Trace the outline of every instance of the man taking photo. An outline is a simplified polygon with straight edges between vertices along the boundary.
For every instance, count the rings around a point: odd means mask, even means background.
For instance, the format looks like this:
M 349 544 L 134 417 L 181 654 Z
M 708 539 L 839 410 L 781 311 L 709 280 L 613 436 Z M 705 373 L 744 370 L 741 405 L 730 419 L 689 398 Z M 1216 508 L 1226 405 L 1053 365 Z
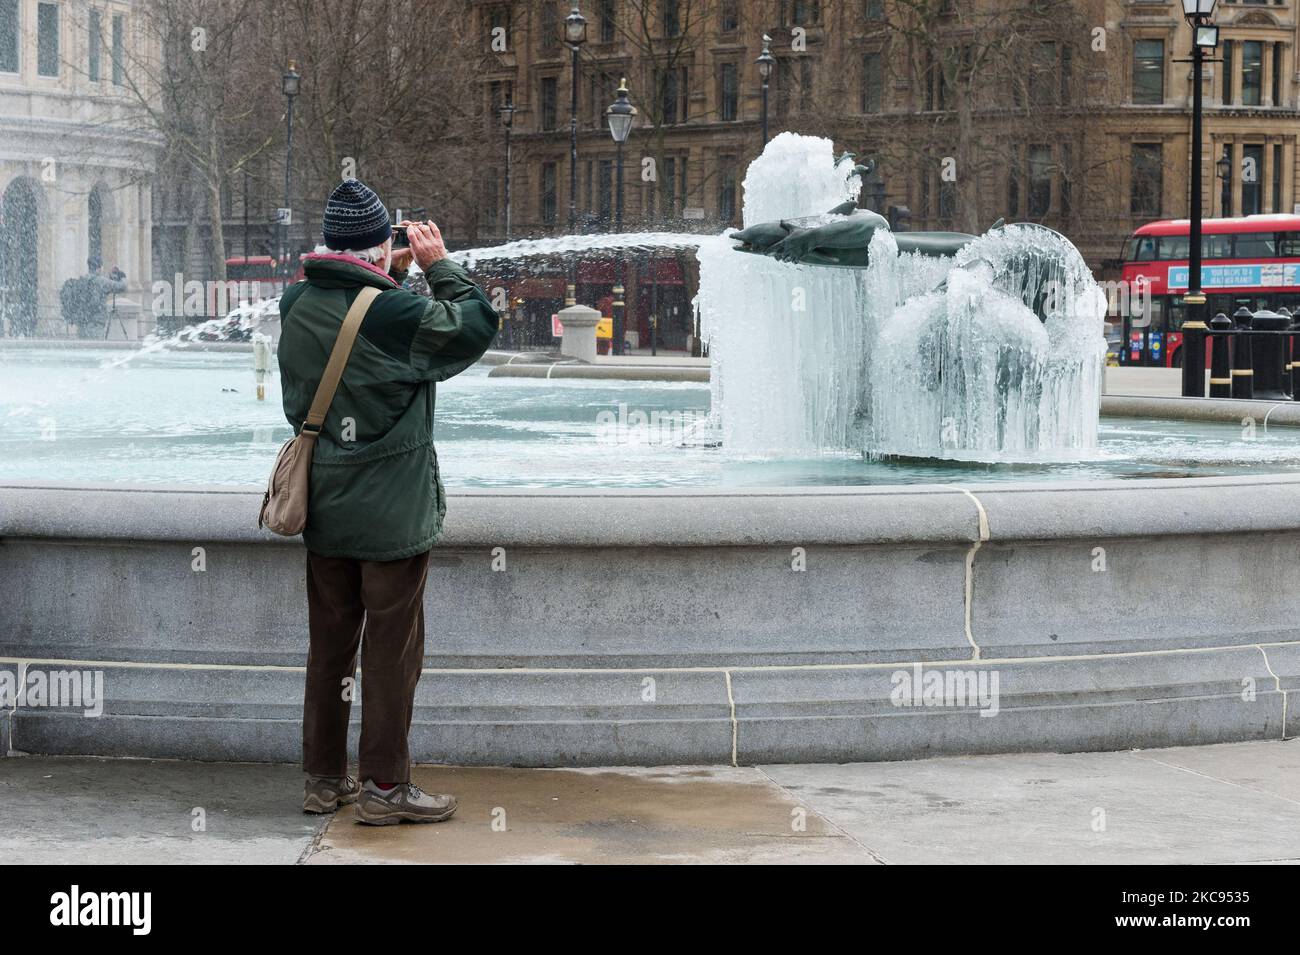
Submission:
M 330 195 L 323 218 L 324 244 L 304 260 L 305 279 L 288 289 L 281 300 L 282 334 L 278 349 L 285 414 L 297 433 L 303 424 L 346 313 L 363 287 L 379 289 L 364 318 L 314 450 L 306 531 L 309 644 L 303 718 L 304 812 L 328 812 L 355 801 L 358 821 L 370 824 L 443 821 L 457 809 L 454 796 L 426 794 L 410 783 L 408 736 L 424 649 L 423 597 L 430 549 L 442 526 L 445 498 L 432 438 L 436 384 L 468 368 L 487 350 L 497 331 L 498 317 L 489 300 L 447 255 L 435 223 L 404 223 L 410 247 L 394 250 L 389 214 L 375 193 L 357 180 L 345 180 Z M 347 732 L 358 650 L 363 684 L 359 782 L 347 774 Z M 431 296 L 418 295 L 401 287 L 412 259 L 424 273 Z

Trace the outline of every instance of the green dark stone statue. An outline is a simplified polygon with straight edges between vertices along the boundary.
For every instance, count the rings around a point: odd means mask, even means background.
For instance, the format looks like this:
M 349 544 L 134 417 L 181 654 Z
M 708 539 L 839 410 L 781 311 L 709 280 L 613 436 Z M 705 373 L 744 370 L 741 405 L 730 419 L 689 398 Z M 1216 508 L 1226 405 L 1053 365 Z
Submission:
M 876 229 L 888 229 L 888 222 L 877 213 L 858 208 L 850 201 L 831 209 L 830 214 L 845 217 L 828 223 L 821 216 L 761 223 L 731 234 L 731 238 L 741 241 L 740 251 L 771 256 L 781 261 L 814 265 L 865 268 L 869 263 L 869 246 Z M 905 232 L 893 234 L 900 252 L 918 252 L 929 257 L 952 256 L 976 238 L 969 234 L 953 232 Z

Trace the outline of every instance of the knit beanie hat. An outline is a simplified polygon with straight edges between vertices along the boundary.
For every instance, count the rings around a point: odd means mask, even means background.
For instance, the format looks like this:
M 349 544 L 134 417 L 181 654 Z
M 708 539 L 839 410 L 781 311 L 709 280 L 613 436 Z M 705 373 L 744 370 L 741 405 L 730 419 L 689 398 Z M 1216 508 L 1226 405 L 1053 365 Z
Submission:
M 364 250 L 380 245 L 390 237 L 392 231 L 388 212 L 375 192 L 356 179 L 346 179 L 335 188 L 328 199 L 323 218 L 323 237 L 326 245 L 333 250 Z

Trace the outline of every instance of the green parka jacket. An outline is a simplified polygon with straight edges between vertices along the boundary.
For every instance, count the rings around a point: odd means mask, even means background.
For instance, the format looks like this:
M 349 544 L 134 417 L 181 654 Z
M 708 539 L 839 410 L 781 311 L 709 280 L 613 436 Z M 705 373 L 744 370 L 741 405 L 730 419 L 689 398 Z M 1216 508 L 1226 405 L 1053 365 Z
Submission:
M 303 536 L 309 551 L 324 556 L 384 561 L 411 557 L 430 548 L 441 528 L 445 498 L 432 438 L 436 383 L 462 372 L 486 352 L 498 329 L 498 314 L 460 267 L 444 258 L 425 273 L 433 298 L 418 295 L 399 286 L 405 274 L 389 274 L 347 255 L 316 255 L 305 259 L 305 279 L 289 288 L 281 298 L 282 333 L 278 348 L 284 411 L 296 434 L 300 430 L 347 310 L 363 285 L 382 289 L 366 314 L 327 416 L 314 453 L 307 524 Z

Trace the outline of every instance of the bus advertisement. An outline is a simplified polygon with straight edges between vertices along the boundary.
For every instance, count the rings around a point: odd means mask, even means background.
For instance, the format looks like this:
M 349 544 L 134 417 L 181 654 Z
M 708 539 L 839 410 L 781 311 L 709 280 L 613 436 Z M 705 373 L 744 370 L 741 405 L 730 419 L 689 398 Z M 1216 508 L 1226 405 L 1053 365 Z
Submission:
M 1206 320 L 1221 312 L 1231 317 L 1239 308 L 1297 311 L 1300 307 L 1300 215 L 1269 214 L 1226 219 L 1207 219 L 1203 221 L 1201 287 L 1207 298 Z M 1190 222 L 1183 219 L 1152 222 L 1139 228 L 1124 244 L 1121 286 L 1131 293 L 1123 299 L 1142 306 L 1119 310 L 1123 325 L 1120 355 L 1121 364 L 1181 367 L 1182 325 L 1188 316 L 1184 301 L 1189 279 Z

